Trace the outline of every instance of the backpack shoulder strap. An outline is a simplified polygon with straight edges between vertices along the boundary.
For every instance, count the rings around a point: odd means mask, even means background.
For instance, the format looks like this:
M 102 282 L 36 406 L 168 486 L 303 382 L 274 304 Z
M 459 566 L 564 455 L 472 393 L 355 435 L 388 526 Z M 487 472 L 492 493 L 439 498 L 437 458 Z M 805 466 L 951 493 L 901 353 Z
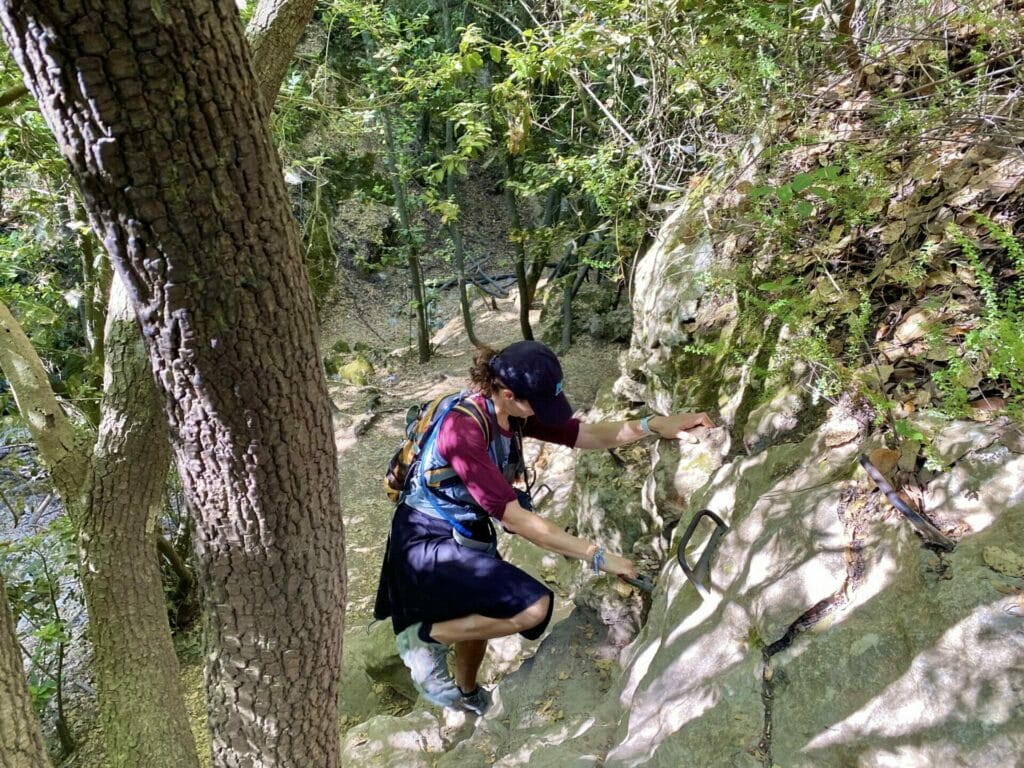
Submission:
M 478 424 L 483 433 L 485 445 L 489 445 L 491 441 L 491 420 L 488 413 L 482 409 L 475 399 L 469 396 L 465 396 L 452 410 L 468 415 Z
M 424 404 L 421 409 L 419 418 L 416 423 L 415 434 L 415 440 L 422 449 L 425 445 L 427 440 L 444 416 L 458 404 L 460 393 L 452 393 L 440 396 Z
M 421 449 L 425 455 L 429 455 L 432 450 L 436 451 L 436 435 L 439 430 L 440 423 L 448 413 L 458 405 L 463 397 L 462 392 L 440 398 L 432 404 L 433 412 L 420 443 Z M 434 496 L 434 492 L 427 483 L 424 460 L 419 460 L 418 465 L 419 482 L 422 488 L 426 489 L 425 497 L 438 514 L 463 536 L 471 538 L 471 533 L 450 514 L 444 510 Z

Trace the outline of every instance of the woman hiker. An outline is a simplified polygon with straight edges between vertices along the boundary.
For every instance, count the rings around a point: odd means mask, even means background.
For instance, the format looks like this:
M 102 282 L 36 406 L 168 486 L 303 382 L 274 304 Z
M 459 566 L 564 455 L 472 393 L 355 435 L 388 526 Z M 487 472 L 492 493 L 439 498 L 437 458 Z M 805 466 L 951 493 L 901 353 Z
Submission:
M 472 393 L 437 423 L 424 444 L 419 463 L 411 468 L 392 521 L 374 612 L 376 619 L 392 618 L 399 652 L 418 691 L 432 703 L 482 714 L 490 703 L 490 695 L 478 685 L 477 674 L 486 652 L 488 640 L 517 633 L 534 640 L 544 633 L 552 613 L 553 593 L 546 586 L 499 557 L 492 520 L 547 551 L 587 561 L 597 570 L 618 576 L 637 577 L 631 560 L 607 551 L 598 543 L 573 536 L 531 511 L 528 496 L 511 485 L 523 471 L 521 437 L 525 436 L 577 448 L 604 449 L 623 445 L 651 435 L 677 439 L 693 428 L 715 426 L 706 413 L 681 413 L 620 422 L 583 423 L 573 417 L 571 406 L 562 391 L 563 377 L 558 359 L 546 345 L 533 341 L 520 341 L 496 353 L 487 347 L 478 351 L 469 374 Z M 454 679 L 448 668 L 448 648 L 455 648 Z

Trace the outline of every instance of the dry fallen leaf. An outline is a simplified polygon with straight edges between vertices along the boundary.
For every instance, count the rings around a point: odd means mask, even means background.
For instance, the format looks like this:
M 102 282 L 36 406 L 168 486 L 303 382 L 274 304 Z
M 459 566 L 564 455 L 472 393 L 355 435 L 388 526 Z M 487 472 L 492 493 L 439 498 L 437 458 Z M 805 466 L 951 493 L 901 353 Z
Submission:
M 893 338 L 896 343 L 904 345 L 925 337 L 928 327 L 943 318 L 930 310 L 916 309 L 906 315 L 895 330 Z
M 895 242 L 906 232 L 907 228 L 906 221 L 901 220 L 897 220 L 886 226 L 881 233 L 881 241 L 883 245 L 889 245 Z
M 888 476 L 897 465 L 901 455 L 900 451 L 881 447 L 873 450 L 869 455 L 870 462 L 884 475 Z

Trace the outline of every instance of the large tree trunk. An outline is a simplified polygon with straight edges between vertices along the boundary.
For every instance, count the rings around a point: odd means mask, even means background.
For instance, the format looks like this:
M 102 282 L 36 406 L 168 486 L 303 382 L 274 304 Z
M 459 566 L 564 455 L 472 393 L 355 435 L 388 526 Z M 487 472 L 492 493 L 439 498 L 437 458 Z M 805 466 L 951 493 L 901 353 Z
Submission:
M 50 762 L 46 753 L 38 721 L 32 707 L 23 667 L 21 652 L 15 632 L 14 622 L 6 597 L 3 575 L 0 569 L 0 746 L 0 768 L 50 768 Z
M 90 217 L 129 288 L 159 386 L 164 390 L 175 456 L 186 495 L 197 514 L 197 540 L 208 643 L 207 692 L 214 766 L 338 766 L 337 692 L 344 604 L 343 534 L 329 404 L 316 340 L 314 307 L 279 165 L 264 121 L 242 28 L 232 1 L 181 0 L 123 5 L 45 0 L 2 7 L 5 36 L 84 193 Z

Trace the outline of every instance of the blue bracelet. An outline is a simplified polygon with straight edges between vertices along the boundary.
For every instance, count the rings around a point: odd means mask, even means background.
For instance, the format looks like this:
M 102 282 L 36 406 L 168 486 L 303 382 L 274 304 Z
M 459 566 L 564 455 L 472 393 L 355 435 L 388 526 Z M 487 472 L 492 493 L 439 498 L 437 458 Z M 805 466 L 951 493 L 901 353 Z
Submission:
M 641 418 L 639 423 L 641 431 L 645 434 L 653 434 L 653 431 L 649 423 L 652 416 L 648 415 Z
M 604 546 L 598 546 L 597 550 L 593 556 L 592 563 L 593 572 L 597 575 L 600 571 L 600 567 L 604 564 L 605 560 L 604 556 L 605 548 Z

